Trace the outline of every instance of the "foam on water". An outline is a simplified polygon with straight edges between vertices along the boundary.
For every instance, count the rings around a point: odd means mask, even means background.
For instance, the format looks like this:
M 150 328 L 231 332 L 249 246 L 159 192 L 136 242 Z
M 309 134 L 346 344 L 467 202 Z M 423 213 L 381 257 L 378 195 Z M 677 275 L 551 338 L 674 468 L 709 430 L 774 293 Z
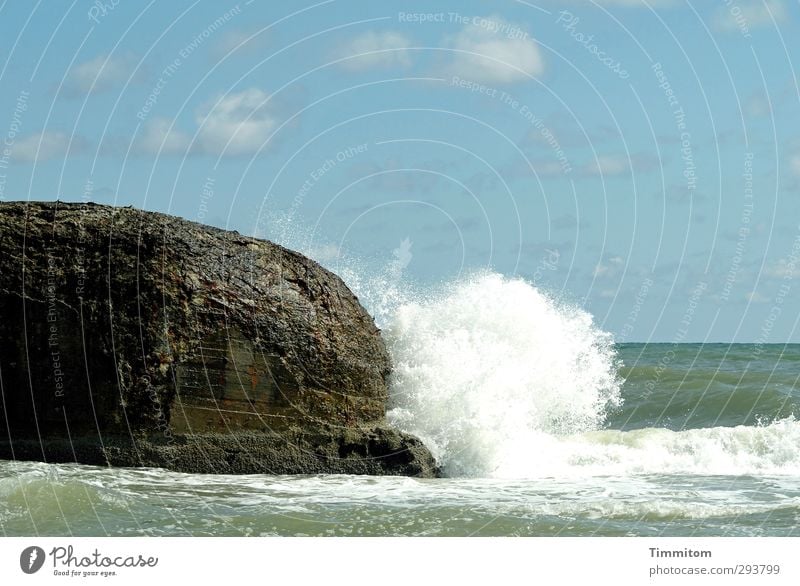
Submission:
M 794 420 L 784 420 L 765 426 L 718 427 L 678 431 L 656 428 L 627 431 L 602 430 L 565 436 L 533 432 L 528 438 L 529 445 L 536 445 L 535 450 L 518 447 L 506 451 L 493 472 L 493 476 L 506 478 L 531 477 L 573 478 L 591 476 L 613 476 L 624 477 L 642 474 L 681 474 L 741 476 L 746 475 L 800 475 L 800 423 Z

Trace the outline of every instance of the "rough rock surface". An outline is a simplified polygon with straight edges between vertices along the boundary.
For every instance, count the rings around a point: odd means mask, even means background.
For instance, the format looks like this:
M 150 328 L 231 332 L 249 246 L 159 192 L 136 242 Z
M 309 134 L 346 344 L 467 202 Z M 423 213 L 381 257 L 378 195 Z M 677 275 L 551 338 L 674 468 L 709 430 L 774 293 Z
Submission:
M 388 428 L 384 421 L 390 360 L 375 323 L 340 279 L 306 257 L 271 243 L 156 213 L 88 204 L 26 202 L 0 204 L 0 427 L 0 458 L 136 466 L 160 466 L 188 472 L 349 473 L 432 476 L 437 473 L 432 457 L 419 440 Z

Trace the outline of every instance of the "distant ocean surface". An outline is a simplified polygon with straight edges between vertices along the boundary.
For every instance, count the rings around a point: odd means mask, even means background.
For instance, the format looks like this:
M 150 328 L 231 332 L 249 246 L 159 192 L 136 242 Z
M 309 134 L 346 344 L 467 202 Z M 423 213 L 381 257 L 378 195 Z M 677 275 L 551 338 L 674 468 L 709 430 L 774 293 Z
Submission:
M 401 300 L 389 311 L 371 306 L 366 290 L 354 287 L 378 318 L 394 360 L 390 422 L 425 439 L 448 477 L 434 480 L 387 477 L 329 476 L 233 476 L 189 475 L 151 469 L 109 469 L 76 465 L 0 462 L 0 533 L 5 535 L 322 536 L 685 536 L 797 536 L 800 523 L 800 395 L 800 345 L 613 344 L 585 312 L 543 295 L 527 283 L 486 273 L 437 295 Z

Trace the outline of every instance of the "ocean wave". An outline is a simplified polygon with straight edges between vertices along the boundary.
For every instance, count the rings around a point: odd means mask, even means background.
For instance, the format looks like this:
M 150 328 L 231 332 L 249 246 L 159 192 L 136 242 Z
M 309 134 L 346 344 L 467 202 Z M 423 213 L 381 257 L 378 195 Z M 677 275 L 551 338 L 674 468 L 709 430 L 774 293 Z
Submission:
M 391 408 L 387 417 L 398 428 L 421 437 L 449 476 L 480 476 L 493 473 L 512 447 L 517 447 L 534 433 L 566 434 L 594 430 L 602 424 L 609 408 L 619 405 L 621 380 L 617 377 L 615 355 L 611 337 L 595 326 L 590 315 L 579 308 L 561 304 L 524 281 L 489 273 L 478 275 L 448 287 L 445 292 L 400 304 L 384 334 L 395 366 L 391 378 Z M 538 446 L 526 444 L 526 448 L 536 450 Z
M 720 427 L 675 431 L 662 428 L 652 428 L 629 431 L 601 430 L 566 436 L 559 436 L 543 433 L 531 433 L 527 439 L 528 449 L 508 445 L 503 457 L 492 472 L 492 476 L 510 478 L 524 477 L 627 476 L 649 474 L 677 474 L 742 476 L 747 475 L 800 475 L 800 422 L 788 419 L 763 426 Z
M 609 414 L 608 424 L 613 428 L 626 429 L 649 427 L 666 427 L 674 430 L 720 426 L 755 425 L 790 418 L 800 413 L 800 397 L 795 388 L 797 373 L 785 371 L 782 357 L 778 356 L 757 365 L 763 370 L 755 370 L 752 366 L 737 360 L 744 351 L 741 347 L 725 350 L 714 348 L 703 348 L 699 345 L 685 345 L 673 350 L 678 355 L 675 366 L 664 368 L 658 365 L 659 354 L 651 349 L 647 357 L 635 356 L 636 350 L 631 349 L 629 357 L 627 348 L 620 353 L 625 363 L 632 362 L 633 366 L 620 368 L 620 374 L 625 380 L 622 390 L 623 400 L 621 407 Z

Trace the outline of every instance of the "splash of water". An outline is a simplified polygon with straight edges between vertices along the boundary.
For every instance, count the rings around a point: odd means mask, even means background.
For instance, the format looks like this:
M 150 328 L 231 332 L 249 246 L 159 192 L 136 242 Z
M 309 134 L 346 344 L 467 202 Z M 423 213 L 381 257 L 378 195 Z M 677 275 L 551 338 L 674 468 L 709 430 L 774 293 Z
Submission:
M 596 429 L 602 424 L 607 409 L 620 403 L 620 381 L 616 375 L 615 358 L 611 337 L 594 326 L 591 316 L 578 308 L 560 304 L 521 279 L 508 279 L 494 273 L 484 273 L 451 285 L 444 293 L 399 305 L 384 335 L 395 365 L 391 380 L 392 404 L 388 416 L 393 425 L 422 437 L 448 475 L 489 476 L 505 465 L 507 454 L 538 450 L 531 436 L 539 434 L 572 434 Z

